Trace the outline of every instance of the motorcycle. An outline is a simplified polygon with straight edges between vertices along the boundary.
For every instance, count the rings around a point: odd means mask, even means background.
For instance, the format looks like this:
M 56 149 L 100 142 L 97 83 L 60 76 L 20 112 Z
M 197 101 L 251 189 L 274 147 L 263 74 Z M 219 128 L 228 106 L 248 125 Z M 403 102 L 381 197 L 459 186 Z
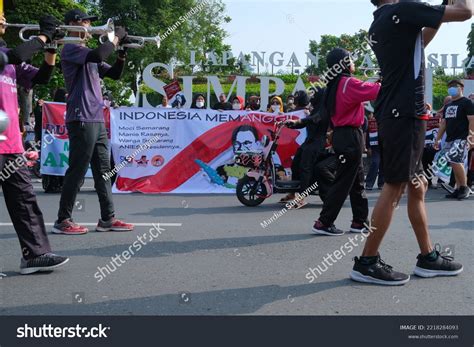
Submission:
M 236 152 L 234 159 L 236 164 L 249 168 L 244 177 L 239 180 L 236 187 L 236 194 L 239 201 L 245 206 L 254 207 L 261 204 L 272 195 L 278 193 L 298 193 L 301 189 L 300 181 L 292 180 L 283 180 L 277 174 L 277 167 L 273 160 L 273 156 L 276 152 L 281 132 L 285 126 L 285 122 L 276 122 L 272 131 L 270 131 L 270 137 L 266 135 L 262 137 L 261 142 L 263 149 L 262 151 L 246 152 Z M 314 189 L 311 194 L 317 194 Z

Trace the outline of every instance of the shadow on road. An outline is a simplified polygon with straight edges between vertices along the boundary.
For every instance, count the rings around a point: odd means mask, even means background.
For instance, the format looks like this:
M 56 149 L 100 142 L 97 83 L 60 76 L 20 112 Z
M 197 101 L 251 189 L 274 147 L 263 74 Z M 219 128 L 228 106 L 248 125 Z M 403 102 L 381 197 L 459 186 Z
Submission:
M 138 298 L 115 300 L 93 303 L 88 303 L 88 300 L 95 300 L 85 293 L 85 302 L 78 304 L 60 304 L 52 303 L 37 305 L 16 306 L 0 310 L 3 315 L 13 314 L 17 315 L 26 314 L 44 314 L 67 315 L 74 313 L 74 315 L 94 315 L 98 314 L 111 315 L 123 314 L 148 315 L 230 315 L 253 314 L 265 305 L 282 300 L 287 300 L 287 305 L 294 305 L 301 297 L 318 293 L 339 287 L 351 285 L 349 278 L 341 280 L 309 284 L 303 284 L 284 287 L 273 285 L 260 286 L 247 288 L 230 289 L 191 293 L 185 292 Z M 317 311 L 311 313 L 317 315 Z
M 291 235 L 276 235 L 245 237 L 224 238 L 212 239 L 194 240 L 178 242 L 174 241 L 160 241 L 158 236 L 155 242 L 149 242 L 145 245 L 139 251 L 135 253 L 134 257 L 158 257 L 179 254 L 191 253 L 195 251 L 206 250 L 228 249 L 249 247 L 259 245 L 280 243 L 304 240 L 314 238 L 315 235 L 305 234 Z M 111 257 L 122 252 L 130 247 L 131 243 L 101 247 L 70 250 L 57 250 L 58 253 L 68 256 L 84 256 Z
M 466 221 L 458 221 L 452 222 L 446 225 L 431 225 L 428 227 L 432 230 L 444 230 L 449 231 L 450 229 L 454 229 L 467 230 L 472 231 L 474 228 L 474 222 L 473 220 L 470 220 Z

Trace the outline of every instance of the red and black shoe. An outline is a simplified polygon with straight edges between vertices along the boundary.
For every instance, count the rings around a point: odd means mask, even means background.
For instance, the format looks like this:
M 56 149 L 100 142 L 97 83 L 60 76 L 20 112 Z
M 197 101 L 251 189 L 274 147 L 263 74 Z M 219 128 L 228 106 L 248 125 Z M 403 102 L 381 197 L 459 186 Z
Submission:
M 113 218 L 108 221 L 104 221 L 100 219 L 99 220 L 98 225 L 97 223 L 96 231 L 101 232 L 106 232 L 113 231 L 124 232 L 133 231 L 134 227 L 134 225 L 133 224 L 125 223 L 124 221 L 114 218 Z
M 52 229 L 52 233 L 58 234 L 75 235 L 85 234 L 89 231 L 87 227 L 84 227 L 79 225 L 75 223 L 70 219 L 67 219 L 63 221 L 62 222 L 56 221 Z

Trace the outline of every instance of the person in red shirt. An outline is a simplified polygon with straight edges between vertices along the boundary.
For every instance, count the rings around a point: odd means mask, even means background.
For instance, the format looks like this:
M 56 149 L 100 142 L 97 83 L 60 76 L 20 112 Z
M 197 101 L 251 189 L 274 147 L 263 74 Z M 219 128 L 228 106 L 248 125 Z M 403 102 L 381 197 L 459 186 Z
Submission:
M 350 232 L 365 232 L 368 215 L 368 202 L 364 188 L 364 172 L 362 158 L 364 146 L 364 135 L 361 127 L 364 123 L 364 102 L 376 99 L 381 84 L 361 81 L 351 76 L 355 69 L 350 53 L 346 50 L 341 48 L 335 48 L 327 55 L 327 62 L 329 71 L 327 79 L 332 77 L 329 81 L 323 98 L 321 111 L 323 116 L 330 120 L 330 126 L 334 129 L 332 137 L 333 148 L 339 161 L 334 182 L 327 195 L 319 218 L 313 226 L 312 231 L 317 234 L 337 236 L 345 233 L 335 227 L 334 223 L 348 195 L 350 196 L 353 217 Z

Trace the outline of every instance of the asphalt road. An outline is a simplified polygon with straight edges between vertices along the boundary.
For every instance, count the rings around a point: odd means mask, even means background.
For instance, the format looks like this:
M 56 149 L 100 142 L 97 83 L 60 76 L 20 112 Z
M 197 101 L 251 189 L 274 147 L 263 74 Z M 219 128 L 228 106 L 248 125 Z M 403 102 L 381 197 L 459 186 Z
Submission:
M 70 263 L 53 273 L 24 276 L 19 275 L 20 248 L 2 198 L 0 208 L 0 271 L 4 273 L 0 280 L 0 314 L 53 315 L 282 315 L 469 315 L 474 311 L 473 201 L 446 201 L 441 190 L 431 190 L 426 197 L 433 240 L 452 250 L 456 258 L 465 265 L 465 273 L 455 278 L 419 279 L 415 277 L 404 287 L 386 287 L 357 284 L 348 279 L 353 257 L 359 255 L 362 244 L 338 261 L 312 283 L 305 277 L 309 267 L 320 265 L 324 256 L 341 248 L 354 234 L 347 234 L 341 237 L 312 236 L 310 229 L 320 210 L 321 203 L 318 197 L 311 197 L 311 205 L 301 210 L 289 211 L 265 229 L 259 225 L 283 207 L 276 203 L 281 196 L 274 196 L 258 208 L 242 207 L 234 196 L 212 195 L 114 195 L 118 217 L 140 225 L 132 233 L 104 233 L 92 232 L 82 236 L 49 235 L 56 253 L 70 256 Z M 412 273 L 418 250 L 406 213 L 406 201 L 402 200 L 391 229 L 385 240 L 381 253 L 383 258 L 397 269 Z M 88 180 L 76 203 L 75 220 L 93 226 L 99 217 L 99 204 Z M 43 194 L 36 183 L 39 201 L 50 229 L 57 211 L 59 196 Z M 351 217 L 350 208 L 347 202 L 336 223 L 340 228 L 348 229 Z M 128 250 L 135 251 L 128 260 L 115 260 L 121 266 L 113 266 L 111 258 Z M 112 270 L 99 281 L 98 270 L 107 266 Z M 370 207 L 374 205 L 379 191 L 369 192 Z M 159 224 L 159 232 L 148 229 Z M 138 249 L 140 234 L 143 241 Z

